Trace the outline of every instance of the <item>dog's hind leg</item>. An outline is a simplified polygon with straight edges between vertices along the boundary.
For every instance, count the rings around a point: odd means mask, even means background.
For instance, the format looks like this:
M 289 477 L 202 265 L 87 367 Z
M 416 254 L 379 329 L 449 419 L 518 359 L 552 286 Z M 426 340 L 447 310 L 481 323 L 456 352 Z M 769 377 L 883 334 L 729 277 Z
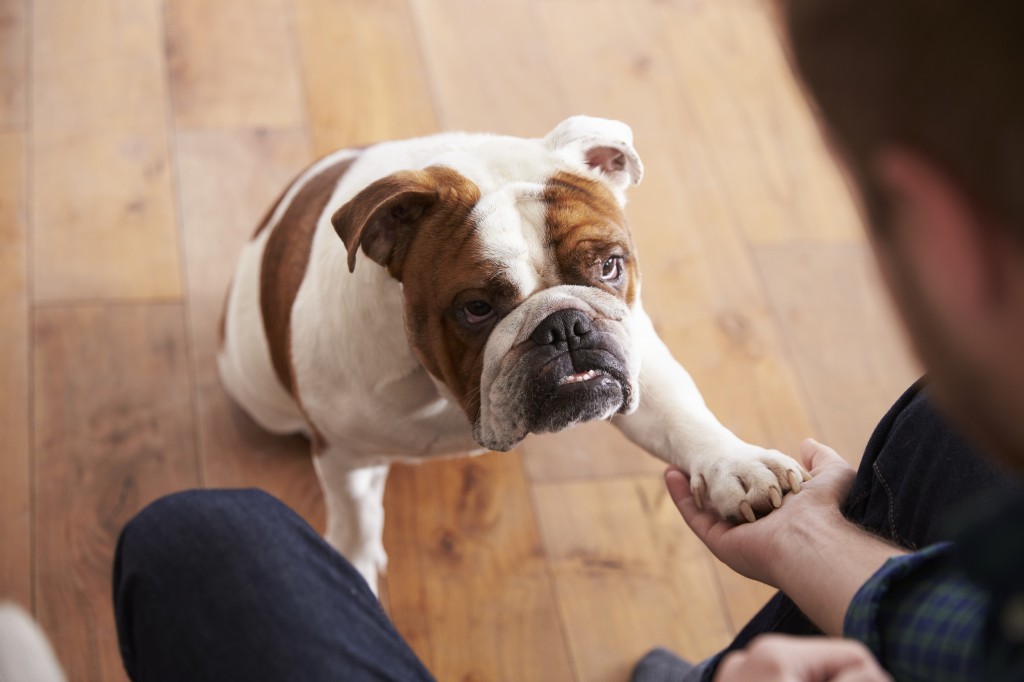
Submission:
M 329 544 L 339 551 L 366 579 L 372 591 L 377 594 L 378 574 L 386 569 L 387 557 L 383 544 L 383 531 L 384 517 L 383 496 L 389 468 L 387 464 L 352 469 L 350 458 L 345 454 L 328 451 L 314 455 L 314 464 L 325 497 L 327 513 L 327 527 L 325 538 Z

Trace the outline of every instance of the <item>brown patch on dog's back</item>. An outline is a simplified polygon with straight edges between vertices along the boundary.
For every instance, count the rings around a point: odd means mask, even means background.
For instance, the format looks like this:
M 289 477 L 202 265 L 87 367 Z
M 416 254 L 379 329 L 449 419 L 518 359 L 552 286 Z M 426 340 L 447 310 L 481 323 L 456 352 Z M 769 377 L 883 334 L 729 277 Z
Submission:
M 330 166 L 308 180 L 293 198 L 268 239 L 262 258 L 260 278 L 260 308 L 274 370 L 285 389 L 297 399 L 294 372 L 291 360 L 291 334 L 290 317 L 293 305 L 307 268 L 314 234 L 319 220 L 337 184 L 357 157 L 351 157 Z
M 599 181 L 568 172 L 558 172 L 549 179 L 544 191 L 548 245 L 554 248 L 559 270 L 564 283 L 599 287 L 621 297 L 631 306 L 635 300 L 639 282 L 639 272 L 631 234 L 623 211 L 612 192 Z M 599 276 L 601 265 L 611 255 L 623 255 L 625 272 L 621 286 L 615 287 L 601 281 Z

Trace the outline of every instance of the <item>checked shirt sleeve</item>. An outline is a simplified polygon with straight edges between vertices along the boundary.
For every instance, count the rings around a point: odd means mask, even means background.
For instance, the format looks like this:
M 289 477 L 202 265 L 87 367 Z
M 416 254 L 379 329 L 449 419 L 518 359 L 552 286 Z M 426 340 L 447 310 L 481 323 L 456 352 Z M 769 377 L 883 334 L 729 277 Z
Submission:
M 989 608 L 987 596 L 966 577 L 951 557 L 951 544 L 943 543 L 918 552 L 891 559 L 856 593 L 845 616 L 844 636 L 863 642 L 896 680 L 920 680 L 926 682 L 975 682 L 984 668 L 986 618 Z

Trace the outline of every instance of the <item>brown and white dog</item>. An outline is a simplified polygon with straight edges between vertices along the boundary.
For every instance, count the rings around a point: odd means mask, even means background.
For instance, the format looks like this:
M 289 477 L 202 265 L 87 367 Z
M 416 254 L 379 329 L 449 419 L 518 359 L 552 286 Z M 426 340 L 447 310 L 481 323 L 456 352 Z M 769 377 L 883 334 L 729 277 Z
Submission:
M 808 476 L 792 458 L 742 442 L 712 416 L 691 378 L 659 339 L 641 305 L 638 260 L 624 212 L 626 187 L 639 183 L 643 170 L 628 126 L 616 121 L 580 116 L 567 119 L 542 139 L 451 133 L 339 151 L 317 162 L 289 186 L 243 251 L 227 302 L 219 367 L 227 392 L 263 427 L 275 433 L 306 432 L 329 512 L 326 539 L 356 566 L 375 590 L 378 570 L 384 568 L 382 495 L 390 462 L 480 449 L 510 450 L 529 433 L 556 432 L 586 420 L 609 419 L 635 443 L 689 473 L 697 499 L 728 517 L 748 520 L 781 504 L 781 496 Z

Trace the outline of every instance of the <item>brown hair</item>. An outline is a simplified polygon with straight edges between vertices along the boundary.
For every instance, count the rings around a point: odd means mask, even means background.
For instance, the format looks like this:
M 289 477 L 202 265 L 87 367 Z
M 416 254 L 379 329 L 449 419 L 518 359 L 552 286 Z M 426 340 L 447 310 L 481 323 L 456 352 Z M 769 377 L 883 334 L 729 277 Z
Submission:
M 1008 225 L 1024 238 L 1024 3 L 1019 0 L 783 0 L 782 6 L 793 62 L 827 125 L 829 135 L 847 161 L 862 191 L 875 229 L 884 229 L 884 206 L 870 176 L 872 155 L 883 145 L 896 144 L 913 149 L 937 165 L 962 186 L 977 209 Z

